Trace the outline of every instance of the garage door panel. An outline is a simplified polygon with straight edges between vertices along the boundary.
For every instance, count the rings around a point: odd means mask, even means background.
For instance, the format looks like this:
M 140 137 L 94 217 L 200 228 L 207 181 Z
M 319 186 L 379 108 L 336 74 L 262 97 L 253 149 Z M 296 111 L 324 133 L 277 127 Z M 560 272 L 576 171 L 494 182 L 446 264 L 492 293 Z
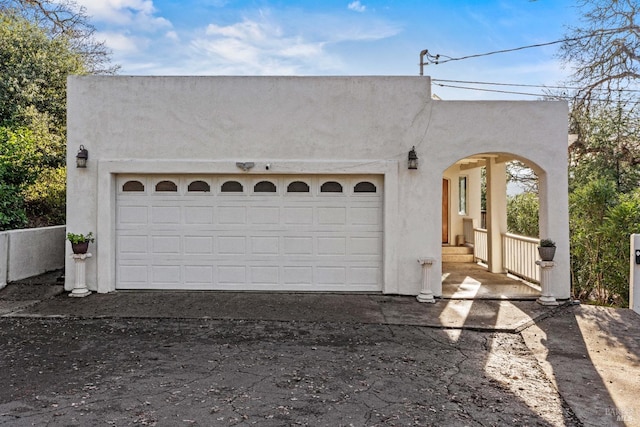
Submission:
M 246 224 L 246 214 L 247 208 L 240 206 L 220 206 L 217 210 L 217 224 Z
M 246 284 L 246 265 L 218 265 L 218 282 L 221 284 Z
M 184 236 L 184 253 L 188 255 L 214 255 L 214 238 L 211 236 Z
M 213 208 L 210 206 L 185 206 L 184 209 L 185 224 L 214 224 L 213 215 Z
M 301 207 L 283 207 L 283 224 L 288 225 L 298 224 L 308 225 L 312 225 L 314 222 L 313 207 L 309 206 L 305 206 Z
M 346 254 L 346 237 L 317 237 L 317 254 L 320 256 L 340 256 Z
M 366 255 L 375 256 L 381 252 L 382 244 L 382 236 L 374 236 L 372 237 L 351 237 L 349 240 L 349 253 L 353 255 Z
M 250 266 L 250 276 L 251 284 L 260 285 L 277 285 L 281 282 L 280 279 L 280 268 L 276 266 Z
M 118 274 L 120 283 L 133 284 L 143 285 L 148 283 L 148 269 L 147 265 L 122 265 L 118 270 Z
M 142 225 L 147 224 L 148 220 L 147 215 L 147 206 L 138 206 L 134 205 L 132 206 L 119 206 L 118 212 L 118 216 L 120 225 Z
M 180 207 L 172 206 L 153 206 L 151 210 L 151 224 L 180 224 L 181 220 L 181 211 Z
M 214 280 L 214 267 L 205 265 L 188 265 L 184 267 L 185 277 L 185 283 L 190 284 L 210 285 Z
M 169 236 L 163 235 L 161 236 L 152 236 L 151 241 L 151 253 L 153 254 L 164 255 L 168 254 L 181 255 L 181 240 L 180 236 Z
M 209 184 L 211 191 L 189 191 L 187 187 L 195 177 L 119 176 L 116 212 L 116 289 L 186 289 L 344 291 L 380 291 L 382 281 L 382 178 L 374 176 L 307 176 L 303 177 L 279 176 L 204 176 L 196 178 Z M 122 191 L 124 183 L 134 180 L 149 184 L 169 179 L 177 184 L 177 192 L 138 191 Z M 278 188 L 275 193 L 254 193 L 254 184 L 261 181 L 270 181 Z M 374 182 L 377 193 L 353 193 L 354 187 L 360 181 Z M 319 187 L 326 182 L 337 182 L 342 185 L 343 193 L 322 193 Z M 243 192 L 235 193 L 221 192 L 222 184 L 229 181 L 241 183 Z M 308 192 L 287 192 L 288 185 L 295 181 L 303 181 L 310 187 Z M 306 190 L 303 185 L 291 187 Z
M 221 236 L 217 238 L 218 244 L 218 253 L 222 255 L 246 255 L 246 236 Z
M 251 254 L 256 255 L 280 255 L 280 250 L 279 237 L 275 236 L 257 236 L 251 238 Z
M 311 265 L 303 266 L 305 265 L 286 266 L 286 264 L 283 268 L 283 280 L 284 284 L 289 285 L 313 285 L 313 268 Z
M 181 271 L 181 265 L 151 265 L 151 269 L 152 281 L 155 283 L 165 284 L 178 285 L 182 282 Z
M 351 267 L 349 270 L 349 283 L 352 283 L 356 285 L 374 285 L 380 282 L 380 278 L 381 272 L 379 267 Z
M 381 218 L 382 216 L 380 207 L 354 207 L 350 208 L 349 217 L 349 224 L 356 225 L 377 225 L 381 223 Z
M 347 209 L 344 207 L 321 207 L 317 208 L 318 216 L 318 224 L 323 225 L 346 225 Z
M 148 252 L 148 236 L 144 235 L 126 235 L 124 236 L 119 236 L 118 243 L 119 248 L 121 253 L 129 255 L 133 255 L 135 254 L 142 255 L 146 255 Z
M 337 266 L 333 267 L 329 266 L 316 267 L 316 278 L 315 282 L 320 285 L 342 285 L 346 284 L 347 274 L 347 268 L 345 267 Z
M 284 245 L 284 254 L 289 255 L 313 255 L 314 240 L 312 236 L 297 237 L 287 236 L 283 237 Z
M 262 206 L 252 206 L 249 210 L 249 224 L 268 225 L 279 225 L 281 220 L 280 215 L 280 207 Z

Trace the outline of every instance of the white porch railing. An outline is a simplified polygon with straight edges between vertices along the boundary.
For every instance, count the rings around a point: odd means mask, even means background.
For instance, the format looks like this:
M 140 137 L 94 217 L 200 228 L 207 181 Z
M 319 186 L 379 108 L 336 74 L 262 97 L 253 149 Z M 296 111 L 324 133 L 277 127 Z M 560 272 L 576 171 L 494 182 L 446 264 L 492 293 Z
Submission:
M 540 283 L 540 272 L 538 267 L 535 262 L 538 258 L 537 246 L 539 246 L 540 240 L 536 238 L 529 237 L 508 233 L 502 234 L 503 260 L 503 266 L 508 272 L 533 282 Z
M 487 229 L 475 228 L 473 230 L 474 252 L 474 256 L 476 260 L 482 261 L 486 263 L 488 262 L 488 252 Z
M 510 273 L 532 282 L 536 283 L 540 283 L 540 272 L 538 267 L 535 262 L 538 258 L 537 248 L 540 241 L 539 239 L 508 233 L 502 234 L 503 265 L 504 269 Z M 474 248 L 474 258 L 487 264 L 488 260 L 488 237 L 486 229 L 478 228 L 473 228 Z

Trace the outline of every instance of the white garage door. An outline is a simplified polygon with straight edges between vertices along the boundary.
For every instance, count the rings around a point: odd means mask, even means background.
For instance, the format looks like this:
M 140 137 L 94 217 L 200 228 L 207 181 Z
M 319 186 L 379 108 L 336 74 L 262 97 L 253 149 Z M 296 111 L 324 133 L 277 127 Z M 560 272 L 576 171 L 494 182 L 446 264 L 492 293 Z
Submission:
M 321 291 L 380 291 L 382 287 L 382 177 L 375 175 L 309 176 L 267 176 L 249 175 L 201 176 L 119 175 L 117 179 L 116 271 L 117 289 L 288 290 Z

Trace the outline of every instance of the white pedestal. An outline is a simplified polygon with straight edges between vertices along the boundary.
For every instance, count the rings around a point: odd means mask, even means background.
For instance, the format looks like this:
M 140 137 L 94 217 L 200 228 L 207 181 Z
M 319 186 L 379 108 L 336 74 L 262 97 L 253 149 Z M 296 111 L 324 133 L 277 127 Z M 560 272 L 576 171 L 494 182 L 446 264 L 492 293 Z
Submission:
M 87 253 L 83 254 L 73 254 L 72 257 L 75 262 L 75 279 L 74 288 L 68 297 L 85 297 L 91 294 L 86 285 L 86 272 L 85 265 L 86 259 L 92 257 L 92 253 Z
M 545 261 L 539 260 L 535 263 L 540 266 L 541 272 L 541 280 L 542 295 L 536 300 L 539 304 L 547 306 L 555 306 L 559 305 L 555 297 L 551 294 L 550 287 L 551 286 L 550 281 L 551 270 L 556 264 L 552 261 Z
M 419 258 L 418 261 L 422 267 L 422 288 L 420 294 L 416 298 L 418 302 L 425 303 L 436 303 L 434 296 L 431 286 L 431 267 L 437 261 L 433 258 Z

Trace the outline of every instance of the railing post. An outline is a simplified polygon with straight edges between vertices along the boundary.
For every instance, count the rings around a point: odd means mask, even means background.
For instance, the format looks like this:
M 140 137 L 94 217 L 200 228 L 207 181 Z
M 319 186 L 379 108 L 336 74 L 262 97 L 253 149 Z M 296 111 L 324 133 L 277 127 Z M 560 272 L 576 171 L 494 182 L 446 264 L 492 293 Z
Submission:
M 555 298 L 550 291 L 551 285 L 550 283 L 551 271 L 555 264 L 553 261 L 545 261 L 539 260 L 535 263 L 540 266 L 541 272 L 540 280 L 541 286 L 541 296 L 536 300 L 539 304 L 547 306 L 555 306 L 559 305 Z
M 418 261 L 422 267 L 422 288 L 420 294 L 416 298 L 418 302 L 425 303 L 436 303 L 434 296 L 431 285 L 431 267 L 436 262 L 435 258 L 426 257 L 418 259 Z

